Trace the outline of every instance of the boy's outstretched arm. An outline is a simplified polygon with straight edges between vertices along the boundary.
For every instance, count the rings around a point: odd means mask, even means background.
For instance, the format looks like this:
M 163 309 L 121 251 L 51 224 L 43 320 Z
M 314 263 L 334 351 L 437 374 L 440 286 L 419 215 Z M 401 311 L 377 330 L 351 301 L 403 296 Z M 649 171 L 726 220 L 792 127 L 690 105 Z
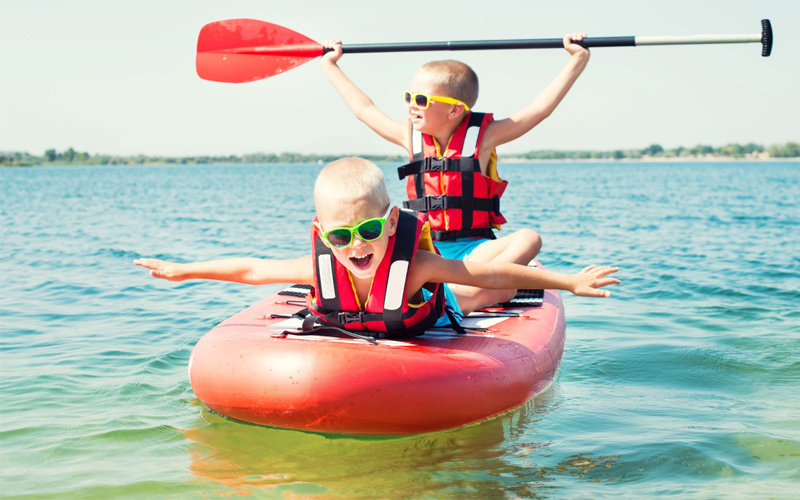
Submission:
M 509 117 L 505 119 L 492 122 L 486 131 L 481 143 L 481 150 L 490 149 L 514 140 L 528 132 L 551 114 L 559 104 L 586 67 L 590 56 L 589 50 L 570 42 L 582 40 L 586 35 L 585 33 L 566 35 L 563 40 L 564 47 L 571 55 L 569 62 L 554 80 L 543 89 L 531 104 Z
M 182 263 L 175 263 L 146 258 L 133 260 L 133 264 L 149 269 L 151 276 L 171 281 L 181 281 L 192 279 L 218 280 L 257 285 L 284 283 L 313 284 L 313 265 L 310 255 L 301 258 L 290 260 L 269 260 L 253 258 L 236 258 L 204 262 Z
M 555 289 L 568 291 L 578 296 L 609 297 L 611 292 L 599 288 L 621 283 L 619 279 L 606 277 L 619 269 L 615 267 L 590 265 L 577 274 L 568 275 L 510 263 L 486 262 L 476 262 L 447 259 L 430 252 L 418 252 L 412 270 L 413 285 L 421 286 L 426 282 L 452 283 L 491 289 Z
M 333 50 L 322 56 L 320 64 L 325 74 L 356 117 L 385 139 L 402 147 L 407 150 L 409 146 L 409 128 L 407 123 L 394 120 L 376 107 L 369 97 L 354 84 L 342 71 L 336 63 L 342 56 L 342 46 L 340 40 L 325 40 L 322 45 Z

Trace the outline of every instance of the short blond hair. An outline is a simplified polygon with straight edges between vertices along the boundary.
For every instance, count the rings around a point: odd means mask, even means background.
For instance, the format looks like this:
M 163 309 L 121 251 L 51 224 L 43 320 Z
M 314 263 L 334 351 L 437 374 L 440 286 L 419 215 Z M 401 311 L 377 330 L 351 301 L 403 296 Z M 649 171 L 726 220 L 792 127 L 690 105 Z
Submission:
M 388 206 L 390 202 L 388 191 L 383 173 L 373 162 L 362 158 L 354 157 L 345 157 L 337 160 L 327 165 L 319 174 L 315 182 L 314 191 L 315 204 L 324 192 L 325 199 L 350 201 L 361 198 L 365 198 L 377 206 L 382 208 Z
M 432 77 L 435 83 L 442 87 L 447 93 L 446 97 L 457 99 L 465 103 L 471 108 L 475 105 L 478 97 L 479 87 L 478 77 L 471 67 L 462 62 L 454 60 L 442 60 L 440 61 L 432 61 L 425 64 L 418 69 L 417 73 L 424 73 Z

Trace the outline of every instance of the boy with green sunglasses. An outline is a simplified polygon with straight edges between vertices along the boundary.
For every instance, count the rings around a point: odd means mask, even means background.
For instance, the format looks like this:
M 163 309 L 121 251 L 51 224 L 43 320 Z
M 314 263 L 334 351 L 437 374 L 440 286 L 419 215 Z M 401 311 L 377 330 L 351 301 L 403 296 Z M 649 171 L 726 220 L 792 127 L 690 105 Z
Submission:
M 382 171 L 371 162 L 358 158 L 345 158 L 331 163 L 320 172 L 315 185 L 314 195 L 317 217 L 313 222 L 315 234 L 319 234 L 337 262 L 346 269 L 359 304 L 369 304 L 374 277 L 387 252 L 389 241 L 398 230 L 399 208 L 391 206 Z M 607 297 L 611 294 L 601 287 L 621 282 L 607 275 L 617 272 L 617 268 L 589 266 L 577 274 L 567 275 L 511 263 L 452 260 L 442 257 L 432 247 L 426 252 L 421 246 L 409 267 L 405 284 L 406 298 L 409 304 L 427 300 L 425 293 L 430 283 L 449 283 L 493 289 L 541 288 L 566 290 L 580 296 Z M 151 259 L 136 259 L 133 264 L 149 269 L 151 276 L 171 281 L 181 281 L 189 279 L 210 279 L 258 285 L 280 283 L 315 284 L 315 264 L 310 254 L 296 259 L 276 260 L 241 258 L 181 264 Z M 475 296 L 445 289 L 446 307 L 458 317 L 494 303 L 476 300 Z M 440 326 L 447 326 L 450 322 L 443 317 Z
M 589 59 L 589 50 L 571 42 L 583 40 L 585 33 L 564 36 L 563 45 L 571 57 L 563 70 L 531 103 L 506 119 L 494 120 L 491 114 L 475 113 L 472 109 L 478 97 L 478 79 L 473 70 L 462 62 L 451 60 L 428 62 L 418 69 L 408 90 L 402 95 L 408 110 L 408 121 L 395 120 L 376 107 L 369 97 L 347 78 L 336 62 L 342 57 L 341 41 L 329 39 L 322 44 L 333 50 L 322 56 L 320 63 L 324 72 L 355 116 L 383 138 L 408 151 L 411 162 L 399 169 L 401 179 L 406 178 L 409 200 L 403 204 L 408 208 L 427 213 L 439 251 L 444 257 L 475 262 L 505 262 L 525 264 L 537 255 L 542 245 L 541 236 L 531 229 L 523 229 L 496 239 L 494 233 L 507 220 L 500 212 L 500 199 L 508 184 L 498 176 L 496 147 L 514 140 L 530 131 L 552 113 L 583 71 Z M 476 302 L 496 303 L 510 301 L 516 290 L 489 290 L 463 286 L 453 286 L 463 296 L 472 295 Z M 420 147 L 416 148 L 413 143 L 421 134 Z

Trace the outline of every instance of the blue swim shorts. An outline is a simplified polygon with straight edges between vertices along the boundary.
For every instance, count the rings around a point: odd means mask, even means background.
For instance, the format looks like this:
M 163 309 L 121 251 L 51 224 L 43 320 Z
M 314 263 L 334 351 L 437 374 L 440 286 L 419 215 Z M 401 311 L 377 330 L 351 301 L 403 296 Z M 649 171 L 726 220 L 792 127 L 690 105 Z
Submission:
M 434 244 L 439 251 L 442 257 L 455 260 L 467 260 L 474 249 L 483 243 L 491 240 L 484 238 L 465 238 L 460 240 L 450 241 L 435 241 Z
M 463 319 L 464 315 L 457 301 L 455 296 L 447 284 L 443 284 L 444 288 L 446 308 L 451 311 L 455 318 L 460 323 Z M 450 327 L 451 325 L 450 320 L 446 314 L 438 319 L 434 326 L 435 327 Z M 422 292 L 424 300 L 428 300 L 432 293 L 423 287 Z

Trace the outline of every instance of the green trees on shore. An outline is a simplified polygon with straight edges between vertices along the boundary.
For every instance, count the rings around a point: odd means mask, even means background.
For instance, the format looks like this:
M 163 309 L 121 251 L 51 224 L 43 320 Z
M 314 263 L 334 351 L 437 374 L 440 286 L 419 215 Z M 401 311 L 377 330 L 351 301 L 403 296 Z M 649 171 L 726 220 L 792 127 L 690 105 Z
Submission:
M 91 155 L 85 152 L 77 152 L 72 147 L 63 152 L 58 152 L 54 149 L 47 149 L 42 157 L 32 155 L 26 152 L 0 152 L 0 165 L 9 166 L 24 166 L 53 164 L 94 165 L 169 164 L 245 163 L 328 163 L 346 155 L 306 155 L 295 153 L 283 153 L 279 154 L 263 153 L 250 154 L 241 156 L 230 155 L 224 156 L 208 156 L 172 157 L 139 155 L 131 156 Z M 376 162 L 391 161 L 400 161 L 406 157 L 398 155 L 357 155 Z
M 80 153 L 77 152 L 71 147 L 62 153 L 58 153 L 55 149 L 49 149 L 44 153 L 43 160 L 52 163 L 56 162 L 67 163 L 80 163 L 82 164 L 87 163 L 91 160 L 91 156 L 87 153 L 84 152 Z
M 568 160 L 611 159 L 615 160 L 628 159 L 674 158 L 679 159 L 736 158 L 764 159 L 771 158 L 793 158 L 800 157 L 800 145 L 796 142 L 789 142 L 785 144 L 777 144 L 767 147 L 753 143 L 743 144 L 731 144 L 717 148 L 706 145 L 698 145 L 690 148 L 680 147 L 665 150 L 660 144 L 653 144 L 643 149 L 604 151 L 562 151 L 552 150 L 532 151 L 519 156 L 524 159 L 537 160 Z
M 505 159 L 514 158 L 533 160 L 578 160 L 667 159 L 672 158 L 679 159 L 742 158 L 747 159 L 792 158 L 800 157 L 800 145 L 796 142 L 788 142 L 784 144 L 777 144 L 767 147 L 753 143 L 743 144 L 731 144 L 717 148 L 705 145 L 699 145 L 689 148 L 680 147 L 665 150 L 660 144 L 654 144 L 642 149 L 602 151 L 568 151 L 550 150 L 534 151 L 517 155 L 504 155 Z M 195 164 L 218 163 L 328 163 L 345 155 L 306 155 L 295 153 L 259 153 L 246 155 L 173 157 L 149 156 L 142 155 L 128 156 L 94 155 L 84 152 L 77 152 L 71 147 L 61 153 L 54 149 L 47 149 L 41 157 L 24 152 L 0 152 L 0 166 L 56 164 L 101 164 L 105 165 L 126 164 Z M 407 157 L 400 155 L 358 155 L 373 161 L 404 161 Z

